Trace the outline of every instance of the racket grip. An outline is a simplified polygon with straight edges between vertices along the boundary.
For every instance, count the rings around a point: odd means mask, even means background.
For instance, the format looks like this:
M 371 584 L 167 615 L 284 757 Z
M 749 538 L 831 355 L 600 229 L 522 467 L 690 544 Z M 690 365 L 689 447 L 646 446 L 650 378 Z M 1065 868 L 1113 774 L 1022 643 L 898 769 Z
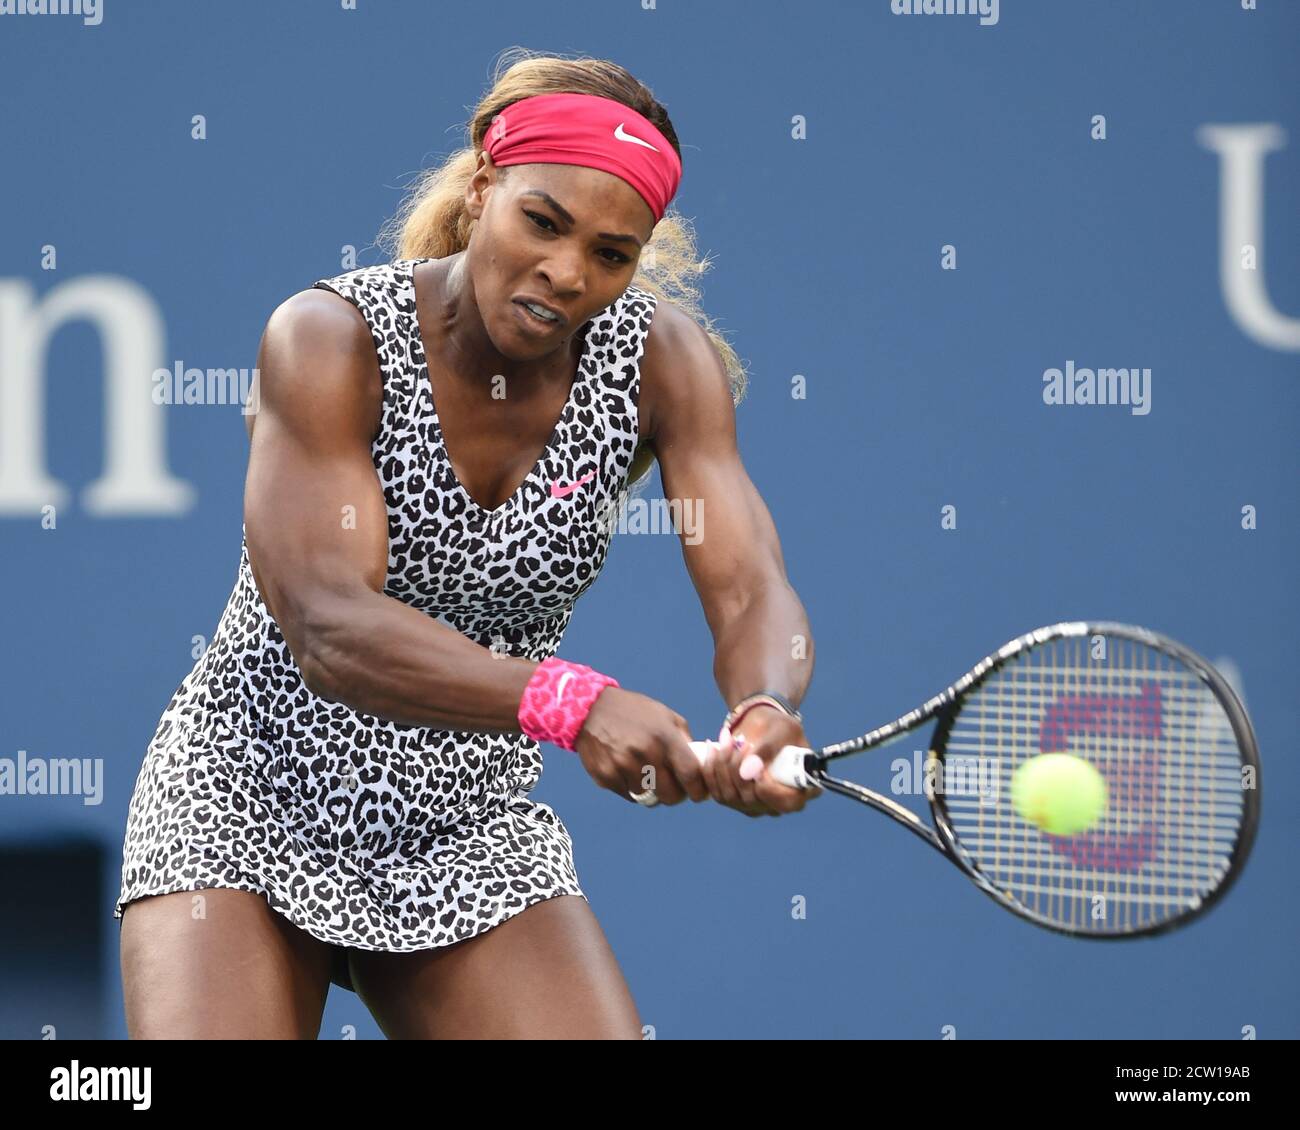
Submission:
M 806 773 L 804 757 L 814 751 L 805 747 L 785 746 L 767 766 L 767 773 L 775 780 L 792 788 L 805 789 L 815 787 L 815 783 Z M 716 745 L 714 741 L 698 740 L 688 743 L 702 763 L 711 756 Z

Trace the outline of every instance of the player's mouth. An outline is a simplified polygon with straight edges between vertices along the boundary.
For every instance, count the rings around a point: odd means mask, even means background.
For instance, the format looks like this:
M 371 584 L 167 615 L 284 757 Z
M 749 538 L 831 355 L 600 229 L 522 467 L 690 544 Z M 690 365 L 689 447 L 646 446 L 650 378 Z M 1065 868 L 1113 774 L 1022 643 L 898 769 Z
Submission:
M 540 303 L 521 298 L 513 301 L 521 312 L 521 319 L 524 324 L 535 331 L 550 332 L 565 325 L 565 319 L 559 311 Z

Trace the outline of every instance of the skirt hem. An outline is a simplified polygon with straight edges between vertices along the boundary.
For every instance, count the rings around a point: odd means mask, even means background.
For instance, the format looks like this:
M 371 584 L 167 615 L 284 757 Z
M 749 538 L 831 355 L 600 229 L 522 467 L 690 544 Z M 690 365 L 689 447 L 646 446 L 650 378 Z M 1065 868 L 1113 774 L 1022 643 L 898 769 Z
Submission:
M 120 895 L 115 904 L 113 918 L 120 921 L 126 907 L 139 899 L 175 893 L 213 889 L 239 890 L 263 896 L 274 911 L 317 940 L 325 943 L 352 949 L 386 953 L 410 953 L 442 948 L 473 938 L 506 921 L 537 903 L 565 895 L 576 895 L 590 902 L 583 890 L 576 886 L 562 886 L 547 890 L 538 890 L 523 898 L 521 904 L 509 906 L 489 920 L 473 922 L 474 929 L 454 938 L 436 941 L 431 937 L 423 941 L 413 938 L 397 945 L 376 945 L 373 938 L 362 937 L 347 931 L 334 931 L 296 910 L 294 904 L 280 898 L 265 886 L 252 880 L 190 878 L 158 889 L 154 887 Z

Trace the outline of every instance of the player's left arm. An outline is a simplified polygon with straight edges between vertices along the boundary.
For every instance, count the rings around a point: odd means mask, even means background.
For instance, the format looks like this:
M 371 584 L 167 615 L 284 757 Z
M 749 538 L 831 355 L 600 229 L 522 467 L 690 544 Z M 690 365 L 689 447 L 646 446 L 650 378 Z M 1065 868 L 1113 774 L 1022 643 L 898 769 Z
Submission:
M 715 645 L 714 676 L 728 707 L 754 691 L 776 691 L 798 705 L 810 681 L 815 658 L 807 614 L 788 580 L 777 531 L 767 507 L 743 466 L 737 446 L 735 413 L 726 368 L 710 338 L 694 319 L 667 301 L 658 302 L 641 367 L 643 386 L 652 402 L 652 447 L 660 465 L 665 496 L 677 522 L 686 567 L 698 594 Z M 736 729 L 747 745 L 717 758 L 709 789 L 716 799 L 754 815 L 796 811 L 814 794 L 790 789 L 764 777 L 756 781 L 743 779 L 738 771 L 746 753 L 756 753 L 767 763 L 786 744 L 809 745 L 798 722 L 774 707 L 758 706 L 746 713 Z

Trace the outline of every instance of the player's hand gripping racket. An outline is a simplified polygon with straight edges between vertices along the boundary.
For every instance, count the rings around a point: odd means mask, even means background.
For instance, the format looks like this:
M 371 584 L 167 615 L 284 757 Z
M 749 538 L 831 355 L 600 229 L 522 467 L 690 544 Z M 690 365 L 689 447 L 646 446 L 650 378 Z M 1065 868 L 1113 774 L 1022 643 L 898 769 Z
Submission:
M 1201 656 L 1150 630 L 1121 624 L 1073 622 L 1041 628 L 1011 641 L 919 708 L 858 738 L 812 750 L 787 745 L 766 769 L 773 778 L 796 788 L 813 785 L 853 798 L 892 817 L 944 854 L 1001 906 L 1045 928 L 1080 936 L 1115 939 L 1159 933 L 1186 924 L 1220 899 L 1241 871 L 1253 843 L 1261 801 L 1256 740 L 1245 710 L 1223 677 Z M 925 788 L 935 827 L 895 801 L 825 771 L 835 758 L 891 744 L 931 719 L 937 720 L 926 765 Z M 711 754 L 713 742 L 690 743 L 703 759 Z

